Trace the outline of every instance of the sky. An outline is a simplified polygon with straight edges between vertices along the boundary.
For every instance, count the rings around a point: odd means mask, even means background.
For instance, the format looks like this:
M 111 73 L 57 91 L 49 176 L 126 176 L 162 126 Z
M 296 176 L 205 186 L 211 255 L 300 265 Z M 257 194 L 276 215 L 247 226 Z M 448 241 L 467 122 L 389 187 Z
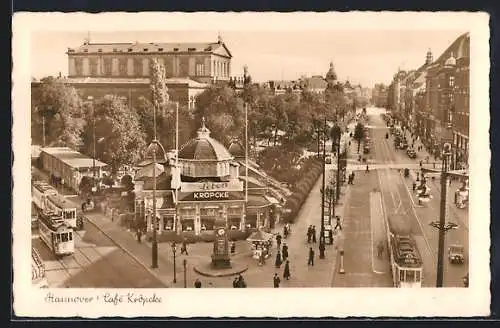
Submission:
M 358 83 L 366 87 L 372 87 L 376 83 L 389 84 L 395 72 L 400 68 L 405 70 L 418 68 L 424 63 L 427 52 L 430 48 L 436 60 L 453 41 L 467 31 L 449 30 L 354 30 L 334 31 L 330 30 L 302 31 L 219 31 L 221 37 L 232 54 L 232 75 L 243 75 L 243 65 L 248 65 L 248 70 L 254 82 L 262 82 L 270 80 L 294 80 L 302 76 L 325 75 L 332 60 L 339 80 Z M 68 47 L 77 47 L 90 35 L 91 42 L 217 42 L 217 32 L 209 31 L 98 32 L 94 31 L 74 32 L 37 32 L 32 33 L 31 44 L 31 73 L 33 77 L 40 78 L 49 75 L 57 75 L 59 71 L 66 76 L 68 66 L 66 52 Z

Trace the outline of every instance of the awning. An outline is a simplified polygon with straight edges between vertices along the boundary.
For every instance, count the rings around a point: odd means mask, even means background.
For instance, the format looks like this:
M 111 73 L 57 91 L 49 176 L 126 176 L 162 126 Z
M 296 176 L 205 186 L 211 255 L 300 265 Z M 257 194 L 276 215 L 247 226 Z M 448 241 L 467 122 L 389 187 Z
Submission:
M 267 199 L 265 195 L 248 195 L 248 199 L 247 206 L 249 207 L 258 208 L 265 207 L 273 205 L 273 203 L 269 200 Z
M 280 202 L 275 198 L 271 196 L 266 195 L 264 196 L 271 204 L 280 205 Z
M 262 242 L 271 240 L 273 238 L 273 234 L 268 233 L 260 230 L 258 230 L 250 235 L 246 240 L 252 242 Z

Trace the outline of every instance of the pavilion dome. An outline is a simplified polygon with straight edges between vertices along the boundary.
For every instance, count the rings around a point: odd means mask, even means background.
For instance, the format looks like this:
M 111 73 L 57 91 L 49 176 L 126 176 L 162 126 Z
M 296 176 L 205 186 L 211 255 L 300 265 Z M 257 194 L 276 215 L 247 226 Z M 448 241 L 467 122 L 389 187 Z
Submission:
M 202 127 L 197 132 L 197 137 L 190 140 L 179 150 L 179 159 L 198 161 L 225 161 L 233 159 L 233 157 L 225 147 L 218 141 L 210 137 L 210 130 L 205 125 L 205 121 L 203 118 Z

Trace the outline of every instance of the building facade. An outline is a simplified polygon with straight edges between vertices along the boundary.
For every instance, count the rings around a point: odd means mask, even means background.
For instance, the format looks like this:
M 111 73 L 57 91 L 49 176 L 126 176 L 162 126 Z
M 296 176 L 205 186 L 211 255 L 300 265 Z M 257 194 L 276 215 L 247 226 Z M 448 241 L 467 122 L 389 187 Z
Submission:
M 470 37 L 468 32 L 458 37 L 435 61 L 430 51 L 427 52 L 425 64 L 415 71 L 405 72 L 399 71 L 395 74 L 391 85 L 390 106 L 402 122 L 410 127 L 416 132 L 427 147 L 427 150 L 439 157 L 441 143 L 451 131 L 453 145 L 452 168 L 462 168 L 467 167 L 468 159 L 469 131 L 469 93 L 470 87 L 469 74 L 470 52 Z
M 146 158 L 135 178 L 136 216 L 142 221 L 146 221 L 147 231 L 151 232 L 154 226 L 151 218 L 156 217 L 157 231 L 160 235 L 167 232 L 173 232 L 201 236 L 214 233 L 216 227 L 223 225 L 232 230 L 260 229 L 273 227 L 279 216 L 279 202 L 268 194 L 265 187 L 249 175 L 241 175 L 241 161 L 237 160 L 224 146 L 210 136 L 210 132 L 203 123 L 196 136 L 180 148 L 177 161 L 175 152 L 165 155 L 163 150 L 158 154 L 156 196 L 156 215 L 153 216 L 153 194 L 152 163 L 151 158 Z
M 97 99 L 110 94 L 122 96 L 130 106 L 134 106 L 139 97 L 151 98 L 150 85 L 151 64 L 153 59 L 157 59 L 165 66 L 166 82 L 170 99 L 190 108 L 194 108 L 196 96 L 214 84 L 226 84 L 233 81 L 242 82 L 243 77 L 231 75 L 231 64 L 232 54 L 219 36 L 217 42 L 191 43 L 92 43 L 88 40 L 78 47 L 68 48 L 66 53 L 68 60 L 68 76 L 59 78 L 59 81 L 75 87 L 83 99 L 90 97 Z M 32 88 L 39 87 L 40 82 L 32 81 Z

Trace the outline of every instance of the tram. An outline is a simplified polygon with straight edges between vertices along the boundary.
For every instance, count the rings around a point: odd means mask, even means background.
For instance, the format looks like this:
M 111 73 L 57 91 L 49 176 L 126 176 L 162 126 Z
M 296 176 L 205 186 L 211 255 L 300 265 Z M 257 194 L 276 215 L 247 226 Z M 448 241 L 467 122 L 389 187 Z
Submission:
M 61 195 L 52 186 L 45 182 L 36 181 L 32 185 L 32 201 L 36 206 L 38 213 L 53 213 L 62 217 L 69 227 L 80 230 L 83 229 L 83 220 L 77 217 L 77 208 L 75 205 L 68 201 Z
M 408 229 L 404 229 L 406 217 L 402 215 L 393 215 L 388 218 L 389 227 L 388 236 L 388 241 L 390 249 L 390 260 L 394 286 L 400 288 L 417 288 L 422 287 L 422 259 L 417 247 L 415 240 Z
M 32 259 L 31 263 L 32 271 L 32 285 L 37 288 L 47 288 L 49 287 L 45 272 L 45 267 L 40 255 L 36 249 L 32 247 Z
M 81 229 L 80 223 L 77 218 L 77 206 L 68 201 L 62 196 L 58 194 L 55 195 L 51 195 L 47 196 L 47 203 L 46 212 L 52 212 L 59 216 L 62 216 L 63 219 L 68 226 L 74 229 Z
M 39 216 L 39 233 L 42 240 L 56 256 L 70 255 L 74 253 L 74 242 L 73 229 L 67 225 L 61 216 L 56 215 L 53 213 L 41 213 Z

